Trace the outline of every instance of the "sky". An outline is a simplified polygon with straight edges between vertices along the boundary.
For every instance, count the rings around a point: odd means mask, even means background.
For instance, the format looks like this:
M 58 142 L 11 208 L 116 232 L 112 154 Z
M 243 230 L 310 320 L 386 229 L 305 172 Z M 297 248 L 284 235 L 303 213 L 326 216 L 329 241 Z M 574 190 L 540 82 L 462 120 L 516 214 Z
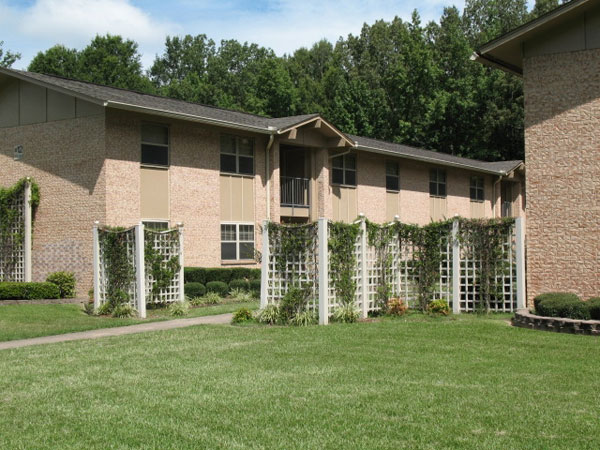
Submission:
M 347 0 L 341 1 L 317 0 L 257 0 L 253 1 L 231 0 L 212 1 L 200 0 L 144 0 L 0 0 L 0 41 L 5 41 L 2 48 L 21 53 L 22 57 L 13 67 L 24 70 L 34 56 L 56 44 L 79 49 L 85 47 L 96 34 L 117 34 L 138 42 L 144 67 L 149 68 L 157 54 L 162 54 L 166 35 L 205 34 L 217 42 L 224 39 L 252 42 L 271 48 L 279 55 L 290 53 L 301 47 L 309 47 L 322 38 L 335 42 L 339 37 L 359 33 L 363 23 L 372 23 L 379 19 L 390 20 L 397 16 L 410 21 L 412 10 L 417 9 L 424 23 L 439 18 L 444 7 L 455 5 L 462 11 L 464 0 Z

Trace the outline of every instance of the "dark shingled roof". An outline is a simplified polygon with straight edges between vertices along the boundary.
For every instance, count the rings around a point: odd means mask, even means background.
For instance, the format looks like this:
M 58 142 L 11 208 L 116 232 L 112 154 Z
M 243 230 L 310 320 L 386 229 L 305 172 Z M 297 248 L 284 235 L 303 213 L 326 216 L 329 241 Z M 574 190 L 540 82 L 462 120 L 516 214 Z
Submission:
M 239 128 L 248 128 L 264 133 L 271 133 L 289 128 L 319 116 L 319 114 L 313 114 L 276 118 L 272 118 L 215 107 L 159 96 L 59 77 L 9 69 L 0 69 L 0 73 L 39 82 L 47 86 L 70 92 L 77 96 L 115 108 L 126 109 L 145 110 L 149 113 L 159 113 L 175 116 L 183 119 L 204 121 Z M 472 169 L 501 175 L 511 171 L 520 165 L 522 161 L 484 162 L 421 149 L 363 137 L 344 134 L 349 140 L 356 142 L 358 150 L 392 153 L 398 156 L 428 162 Z

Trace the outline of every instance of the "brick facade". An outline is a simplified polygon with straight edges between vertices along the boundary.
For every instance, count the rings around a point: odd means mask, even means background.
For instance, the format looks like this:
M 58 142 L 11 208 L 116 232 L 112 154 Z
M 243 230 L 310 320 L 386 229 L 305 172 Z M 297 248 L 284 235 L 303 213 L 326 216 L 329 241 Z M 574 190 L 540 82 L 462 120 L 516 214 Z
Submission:
M 537 56 L 524 59 L 525 122 L 525 140 L 527 172 L 527 268 L 528 300 L 531 305 L 534 295 L 551 291 L 569 291 L 584 297 L 600 296 L 600 49 Z

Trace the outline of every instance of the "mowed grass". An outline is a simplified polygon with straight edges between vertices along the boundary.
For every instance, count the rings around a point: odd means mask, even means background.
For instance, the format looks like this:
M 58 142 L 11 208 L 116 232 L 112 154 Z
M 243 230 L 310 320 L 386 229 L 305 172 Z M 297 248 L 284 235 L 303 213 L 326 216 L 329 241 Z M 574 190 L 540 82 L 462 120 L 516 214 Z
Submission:
M 462 316 L 456 319 L 431 319 L 414 315 L 404 320 L 305 328 L 208 326 L 27 348 L 0 352 L 0 448 L 367 448 L 498 448 L 496 449 L 600 448 L 599 339 L 511 328 L 503 317 Z
M 51 335 L 128 325 L 178 318 L 171 316 L 166 308 L 156 309 L 147 309 L 147 319 L 143 320 L 135 318 L 121 319 L 109 317 L 99 317 L 87 315 L 79 304 L 59 304 L 57 305 L 8 305 L 0 306 L 0 341 L 5 341 Z M 182 318 L 187 318 L 229 313 L 241 307 L 253 309 L 258 308 L 258 302 L 237 303 L 226 300 L 224 304 L 191 308 L 188 315 Z

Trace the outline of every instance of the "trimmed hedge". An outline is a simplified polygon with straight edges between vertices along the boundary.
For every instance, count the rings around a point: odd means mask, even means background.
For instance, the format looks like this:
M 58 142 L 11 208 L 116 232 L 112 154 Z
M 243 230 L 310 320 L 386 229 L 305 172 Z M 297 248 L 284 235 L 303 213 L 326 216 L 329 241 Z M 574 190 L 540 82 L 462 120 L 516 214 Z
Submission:
M 250 287 L 250 292 L 254 294 L 257 298 L 258 297 L 260 296 L 261 288 L 261 280 L 259 279 L 253 279 L 252 281 L 251 279 L 249 283 Z
M 60 298 L 60 292 L 59 288 L 56 284 L 48 282 L 0 282 L 0 299 L 17 300 L 50 299 L 56 299 Z
M 58 286 L 60 293 L 60 298 L 75 298 L 75 293 L 76 281 L 75 274 L 71 272 L 60 271 L 52 273 L 47 277 L 46 281 L 54 284 Z
M 241 289 L 247 291 L 251 290 L 250 289 L 250 282 L 244 279 L 234 279 L 229 283 L 229 287 L 230 291 L 234 289 Z
M 244 268 L 204 268 L 186 267 L 184 270 L 184 277 L 185 283 L 192 282 L 198 282 L 206 285 L 208 282 L 219 281 L 229 284 L 232 280 L 243 279 L 249 280 L 260 279 L 260 269 Z
M 558 317 L 585 320 L 590 320 L 590 311 L 587 304 L 582 301 L 577 295 L 570 293 L 558 293 L 550 293 L 542 294 L 534 298 L 534 303 L 536 314 L 541 316 L 552 317 Z
M 588 308 L 590 314 L 590 318 L 593 320 L 600 320 L 600 297 L 594 297 L 589 299 L 585 302 Z
M 200 297 L 204 296 L 206 292 L 206 288 L 204 284 L 197 282 L 190 282 L 184 284 L 184 291 L 185 295 L 191 298 Z
M 229 291 L 229 287 L 227 283 L 220 281 L 211 281 L 206 284 L 206 288 L 207 292 L 214 292 L 218 294 L 222 297 L 228 296 L 227 295 Z

